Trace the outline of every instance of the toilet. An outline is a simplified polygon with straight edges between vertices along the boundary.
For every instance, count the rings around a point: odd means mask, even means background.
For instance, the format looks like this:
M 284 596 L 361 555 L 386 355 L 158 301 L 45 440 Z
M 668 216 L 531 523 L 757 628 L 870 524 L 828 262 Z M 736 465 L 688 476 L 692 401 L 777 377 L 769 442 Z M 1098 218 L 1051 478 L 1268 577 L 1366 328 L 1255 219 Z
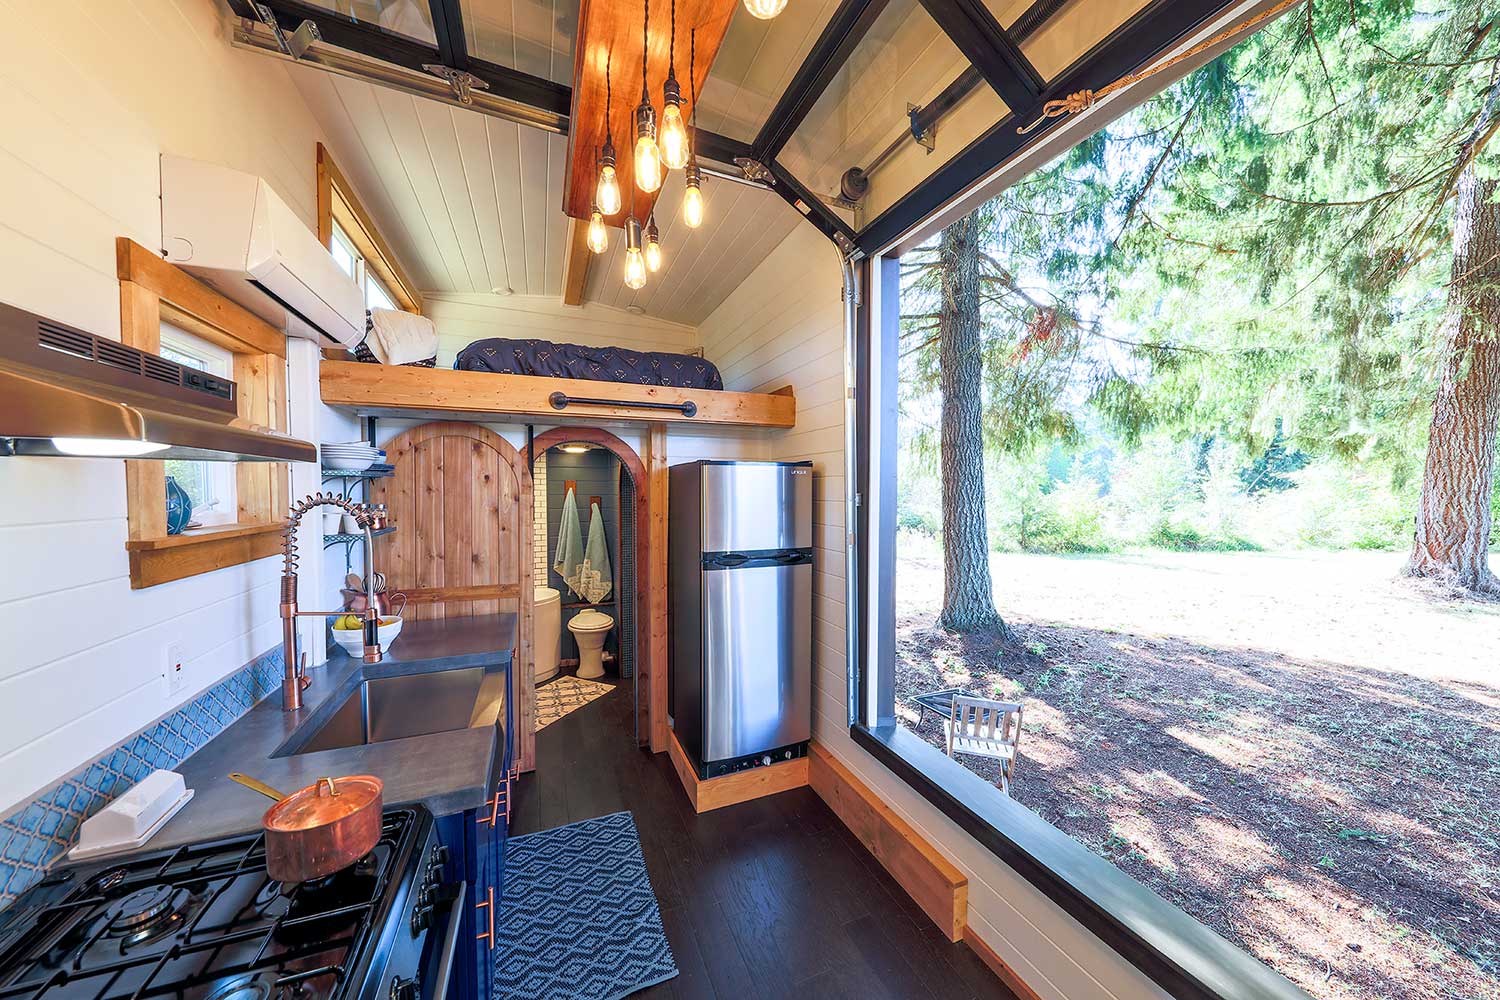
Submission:
M 579 665 L 577 676 L 586 679 L 602 677 L 604 673 L 602 655 L 605 639 L 615 623 L 612 617 L 597 611 L 585 610 L 574 616 L 567 624 L 579 647 Z
M 558 590 L 548 587 L 536 587 L 534 591 L 534 683 L 540 684 L 556 675 L 559 669 L 561 630 L 561 596 Z

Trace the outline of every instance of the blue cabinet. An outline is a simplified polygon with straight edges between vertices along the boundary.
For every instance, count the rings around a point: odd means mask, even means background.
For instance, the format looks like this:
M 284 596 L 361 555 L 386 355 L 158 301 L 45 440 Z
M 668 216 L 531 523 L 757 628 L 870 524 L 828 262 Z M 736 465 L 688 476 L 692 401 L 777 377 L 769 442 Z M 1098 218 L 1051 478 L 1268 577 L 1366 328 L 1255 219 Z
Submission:
M 490 1000 L 494 995 L 494 953 L 499 928 L 505 844 L 514 778 L 510 715 L 511 698 L 507 697 L 501 733 L 489 794 L 484 805 L 437 819 L 439 840 L 449 849 L 448 878 L 469 883 L 448 995 L 456 1000 Z

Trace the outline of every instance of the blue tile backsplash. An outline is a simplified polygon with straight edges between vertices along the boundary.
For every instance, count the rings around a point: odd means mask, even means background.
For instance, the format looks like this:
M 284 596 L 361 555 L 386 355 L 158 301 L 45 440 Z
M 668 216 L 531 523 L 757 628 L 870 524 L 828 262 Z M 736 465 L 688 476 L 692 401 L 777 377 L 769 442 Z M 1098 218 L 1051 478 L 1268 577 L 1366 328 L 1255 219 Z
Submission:
M 0 820 L 0 910 L 6 907 L 44 874 L 45 870 L 76 842 L 80 824 L 154 770 L 174 768 L 262 699 L 280 688 L 283 672 L 282 649 L 278 646 L 260 656 L 190 702 L 72 774 L 28 804 Z

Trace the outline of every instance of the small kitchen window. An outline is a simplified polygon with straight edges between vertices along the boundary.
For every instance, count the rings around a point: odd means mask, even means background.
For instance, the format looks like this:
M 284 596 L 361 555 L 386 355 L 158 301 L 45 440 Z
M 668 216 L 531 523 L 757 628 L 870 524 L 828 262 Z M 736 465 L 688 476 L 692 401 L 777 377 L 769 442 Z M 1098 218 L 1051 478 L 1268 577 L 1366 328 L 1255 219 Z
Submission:
M 193 506 L 188 528 L 234 523 L 237 519 L 235 467 L 232 463 L 182 460 L 169 460 L 164 463 L 166 475 L 185 491 Z M 161 326 L 161 356 L 187 367 L 229 379 L 234 377 L 233 354 L 192 335 L 164 321 Z
M 132 589 L 142 589 L 269 557 L 279 552 L 289 489 L 289 465 L 276 462 L 125 461 L 128 558 Z M 230 378 L 235 382 L 238 419 L 246 424 L 287 431 L 285 334 L 129 238 L 116 240 L 117 273 L 121 294 L 121 343 L 192 367 Z M 180 532 L 168 533 L 166 477 L 170 476 L 187 492 L 195 507 L 192 521 Z

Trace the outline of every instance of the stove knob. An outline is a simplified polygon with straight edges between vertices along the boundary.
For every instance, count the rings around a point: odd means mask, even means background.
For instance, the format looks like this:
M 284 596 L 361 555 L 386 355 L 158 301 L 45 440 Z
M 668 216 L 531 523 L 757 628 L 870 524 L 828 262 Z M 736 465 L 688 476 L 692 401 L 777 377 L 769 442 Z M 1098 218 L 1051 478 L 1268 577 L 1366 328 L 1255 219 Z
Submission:
M 431 925 L 431 907 L 418 906 L 413 912 L 411 920 L 411 928 L 413 936 L 417 936 Z M 393 997 L 394 995 L 394 983 L 393 985 Z
M 397 976 L 392 979 L 389 996 L 391 1000 L 418 1000 L 418 990 L 415 980 Z

